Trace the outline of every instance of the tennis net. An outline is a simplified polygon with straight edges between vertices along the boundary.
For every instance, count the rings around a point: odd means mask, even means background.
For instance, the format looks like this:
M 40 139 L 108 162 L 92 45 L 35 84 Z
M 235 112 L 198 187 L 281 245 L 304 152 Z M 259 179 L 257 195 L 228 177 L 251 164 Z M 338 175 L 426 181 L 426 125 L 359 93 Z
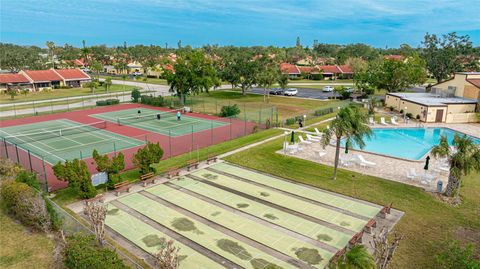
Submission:
M 45 140 L 57 137 L 67 136 L 82 133 L 88 132 L 92 132 L 101 129 L 105 129 L 107 125 L 106 121 L 100 121 L 95 123 L 87 124 L 83 124 L 76 126 L 69 127 L 39 132 L 35 132 L 27 133 L 16 135 L 11 135 L 2 137 L 4 141 L 12 144 L 17 144 L 32 143 L 38 141 Z
M 163 119 L 176 117 L 176 114 L 178 110 L 172 110 L 168 111 L 161 111 L 153 113 L 148 113 L 144 114 L 144 113 L 133 116 L 123 117 L 118 117 L 116 122 L 120 125 L 125 125 L 131 123 L 147 121 L 154 120 L 158 120 L 157 115 L 160 114 L 160 120 Z

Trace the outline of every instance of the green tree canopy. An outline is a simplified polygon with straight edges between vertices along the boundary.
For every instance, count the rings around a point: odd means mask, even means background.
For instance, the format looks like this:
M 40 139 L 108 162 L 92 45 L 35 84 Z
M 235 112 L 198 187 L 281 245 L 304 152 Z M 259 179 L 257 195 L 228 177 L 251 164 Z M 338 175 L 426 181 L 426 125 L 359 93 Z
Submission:
M 162 158 L 164 153 L 162 148 L 160 147 L 159 143 L 152 143 L 148 142 L 144 148 L 139 149 L 133 158 L 133 162 L 135 166 L 139 168 L 141 174 L 145 174 L 150 172 L 155 171 L 153 167 L 151 167 L 152 164 L 160 162 L 161 158 Z
M 73 188 L 78 194 L 82 198 L 92 198 L 98 193 L 92 184 L 91 179 L 91 175 L 86 164 L 83 160 L 75 159 L 71 161 L 68 160 L 63 163 L 59 162 L 53 166 L 53 170 L 56 177 L 61 180 L 69 182 L 69 187 Z

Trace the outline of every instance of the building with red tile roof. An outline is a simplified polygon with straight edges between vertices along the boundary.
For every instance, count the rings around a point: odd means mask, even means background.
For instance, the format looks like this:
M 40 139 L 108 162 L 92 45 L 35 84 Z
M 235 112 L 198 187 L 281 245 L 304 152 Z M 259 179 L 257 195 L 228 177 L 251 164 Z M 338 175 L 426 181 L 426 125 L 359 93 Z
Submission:
M 73 87 L 80 87 L 82 83 L 91 81 L 91 77 L 83 71 L 79 69 L 57 69 L 52 71 L 56 72 L 63 80 L 63 84 L 66 86 Z
M 301 72 L 299 68 L 295 65 L 288 63 L 281 63 L 280 65 L 280 69 L 283 74 L 287 74 L 290 78 L 294 78 L 300 76 L 301 74 Z
M 0 74 L 0 91 L 11 89 L 27 88 L 31 89 L 33 86 L 31 82 L 30 82 L 28 78 L 21 74 L 11 73 L 7 73 L 3 74 Z
M 30 81 L 35 83 L 40 82 L 53 82 L 58 81 L 58 82 L 62 81 L 62 79 L 57 73 L 50 69 L 51 70 L 24 70 L 20 71 L 20 73 L 26 76 Z

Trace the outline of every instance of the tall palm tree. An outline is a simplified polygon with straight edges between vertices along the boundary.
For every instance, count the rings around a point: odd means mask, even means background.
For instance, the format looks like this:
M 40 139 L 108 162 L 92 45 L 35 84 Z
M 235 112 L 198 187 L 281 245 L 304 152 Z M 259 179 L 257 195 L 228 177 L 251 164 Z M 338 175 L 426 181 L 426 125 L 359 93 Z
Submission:
M 331 143 L 332 138 L 334 138 L 336 143 L 336 148 L 334 164 L 334 170 L 333 179 L 336 180 L 339 159 L 341 139 L 345 138 L 347 143 L 351 145 L 352 141 L 362 149 L 365 145 L 364 139 L 371 137 L 372 133 L 371 129 L 367 124 L 367 115 L 361 111 L 359 107 L 351 105 L 340 109 L 336 117 L 324 133 L 321 142 L 324 148 Z
M 448 179 L 445 195 L 450 196 L 456 195 L 455 201 L 456 203 L 460 202 L 459 195 L 462 176 L 468 175 L 470 172 L 475 171 L 480 172 L 480 147 L 474 143 L 474 141 L 469 137 L 465 135 L 462 136 L 455 134 L 452 145 L 454 148 L 450 147 L 447 137 L 442 136 L 438 145 L 432 148 L 431 152 L 433 156 L 447 158 L 450 165 L 450 169 Z
M 53 41 L 48 41 L 47 40 L 46 45 L 48 49 L 48 54 L 50 58 L 51 63 L 53 68 L 55 68 L 54 60 L 54 56 L 55 44 Z

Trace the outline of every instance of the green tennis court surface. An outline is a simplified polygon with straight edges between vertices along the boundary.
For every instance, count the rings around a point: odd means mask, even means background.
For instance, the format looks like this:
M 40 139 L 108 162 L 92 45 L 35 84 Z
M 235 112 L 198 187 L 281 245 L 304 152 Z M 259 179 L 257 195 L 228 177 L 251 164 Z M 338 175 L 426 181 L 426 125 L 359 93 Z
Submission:
M 372 204 L 311 187 L 305 186 L 225 163 L 219 163 L 176 179 L 118 199 L 109 205 L 122 206 L 121 214 L 107 215 L 107 226 L 114 230 L 147 252 L 152 252 L 141 238 L 150 237 L 169 238 L 161 232 L 166 229 L 174 232 L 192 244 L 186 247 L 187 256 L 192 258 L 180 263 L 180 268 L 191 268 L 191 262 L 197 258 L 200 269 L 206 262 L 213 262 L 207 257 L 199 257 L 204 248 L 241 267 L 257 269 L 262 268 L 292 268 L 308 266 L 312 268 L 325 268 L 335 253 L 345 247 L 354 234 L 362 230 L 369 220 L 377 215 L 382 207 Z M 151 221 L 155 222 L 157 226 L 152 225 Z
M 99 122 L 93 124 L 85 125 L 65 119 L 42 122 L 1 128 L 0 135 L 9 144 L 16 144 L 18 147 L 29 151 L 40 158 L 43 157 L 46 162 L 53 164 L 59 161 L 72 160 L 76 158 L 90 158 L 94 149 L 103 154 L 139 146 L 145 143 L 143 141 L 131 138 L 104 130 L 106 123 L 105 121 Z
M 92 117 L 112 122 L 158 133 L 165 135 L 176 136 L 180 136 L 202 131 L 226 125 L 230 123 L 187 116 L 185 114 L 181 114 L 181 120 L 178 122 L 176 115 L 177 110 L 168 111 L 164 111 L 142 108 L 129 109 L 89 115 Z M 157 118 L 157 114 L 160 114 L 160 119 Z M 138 113 L 139 109 L 142 113 Z

